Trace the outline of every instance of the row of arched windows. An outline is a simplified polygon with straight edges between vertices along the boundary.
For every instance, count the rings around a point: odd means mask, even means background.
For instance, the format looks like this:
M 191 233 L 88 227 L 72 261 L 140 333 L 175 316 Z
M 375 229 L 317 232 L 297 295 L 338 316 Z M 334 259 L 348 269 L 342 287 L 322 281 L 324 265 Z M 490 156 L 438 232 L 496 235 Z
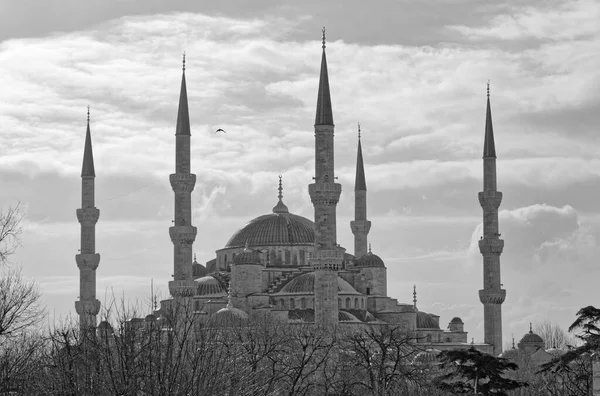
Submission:
M 278 266 L 282 265 L 299 266 L 307 265 L 308 261 L 307 252 L 304 250 L 292 250 L 288 249 L 280 250 L 273 249 L 268 251 L 266 257 L 268 267 L 269 266 Z M 226 253 L 221 256 L 218 263 L 220 268 L 226 268 L 235 258 L 237 254 L 233 253 L 229 254 Z
M 313 299 L 308 299 L 303 297 L 298 299 L 292 298 L 287 299 L 285 298 L 281 298 L 275 303 L 281 307 L 289 309 L 300 309 L 313 308 Z M 365 310 L 365 300 L 362 298 L 353 298 L 348 297 L 342 300 L 342 298 L 338 298 L 338 309 L 348 309 Z

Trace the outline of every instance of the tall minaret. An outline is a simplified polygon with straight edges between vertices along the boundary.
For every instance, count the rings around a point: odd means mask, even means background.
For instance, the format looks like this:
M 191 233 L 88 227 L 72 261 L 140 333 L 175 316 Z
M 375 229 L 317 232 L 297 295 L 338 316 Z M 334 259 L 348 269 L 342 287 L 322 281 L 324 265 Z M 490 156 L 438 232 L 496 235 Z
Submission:
M 351 222 L 351 229 L 354 236 L 354 254 L 356 258 L 360 258 L 367 253 L 367 236 L 371 227 L 371 222 L 367 220 L 367 213 L 366 194 L 367 190 L 366 185 L 364 168 L 361 144 L 361 140 L 360 122 L 358 125 L 358 145 L 356 169 L 355 189 L 355 220 Z
M 494 347 L 493 354 L 497 356 L 502 352 L 502 329 L 501 306 L 505 299 L 506 290 L 502 289 L 500 269 L 500 256 L 503 250 L 504 242 L 500 237 L 498 218 L 498 211 L 502 198 L 502 193 L 497 191 L 496 158 L 490 102 L 489 93 L 489 81 L 487 87 L 487 104 L 485 134 L 483 157 L 483 192 L 479 192 L 479 202 L 483 209 L 483 235 L 479 243 L 480 252 L 483 256 L 483 289 L 479 291 L 480 300 L 484 306 L 484 341 Z
M 96 270 L 99 266 L 100 256 L 95 250 L 95 226 L 99 217 L 99 211 L 95 206 L 95 175 L 90 126 L 90 113 L 88 106 L 87 119 L 87 126 L 81 175 L 82 181 L 82 206 L 76 212 L 81 228 L 80 253 L 76 255 L 76 260 L 80 273 L 80 285 L 79 300 L 75 302 L 76 311 L 79 317 L 80 330 L 83 332 L 87 330 L 94 331 L 96 324 L 96 317 L 100 309 L 100 303 L 96 298 Z
M 322 325 L 334 325 L 338 323 L 338 299 L 337 272 L 341 266 L 343 259 L 343 253 L 337 244 L 336 233 L 336 208 L 341 192 L 341 185 L 335 182 L 334 163 L 334 127 L 330 94 L 325 49 L 325 28 L 323 28 L 322 45 L 323 49 L 317 103 L 315 126 L 315 182 L 309 185 L 309 193 L 314 206 L 315 218 L 315 251 L 311 258 L 311 265 L 315 272 L 314 294 L 315 302 L 315 323 Z
M 182 78 L 176 129 L 176 156 L 175 173 L 170 175 L 170 182 L 175 195 L 174 226 L 170 227 L 169 233 L 174 246 L 174 265 L 173 280 L 169 282 L 169 290 L 171 295 L 175 297 L 189 296 L 195 293 L 195 285 L 192 275 L 192 246 L 198 230 L 191 225 L 191 194 L 194 188 L 197 175 L 190 173 L 190 126 L 185 75 L 185 52 L 183 56 Z

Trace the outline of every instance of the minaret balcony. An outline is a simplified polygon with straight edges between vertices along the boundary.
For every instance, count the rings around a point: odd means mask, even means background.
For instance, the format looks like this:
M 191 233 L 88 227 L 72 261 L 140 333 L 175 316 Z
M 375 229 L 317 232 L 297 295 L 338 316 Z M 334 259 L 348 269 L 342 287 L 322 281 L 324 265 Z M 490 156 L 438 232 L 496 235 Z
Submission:
M 338 271 L 341 267 L 343 261 L 344 253 L 342 250 L 334 249 L 336 250 L 316 250 L 311 256 L 310 261 L 311 265 L 314 270 L 319 270 Z
M 91 300 L 83 300 L 75 301 L 75 308 L 78 315 L 91 315 L 95 316 L 99 313 L 101 304 L 99 300 L 95 299 Z
M 197 228 L 193 226 L 173 226 L 169 228 L 169 233 L 173 244 L 188 245 L 192 245 L 195 239 L 197 232 Z
M 504 245 L 504 240 L 497 238 L 485 238 L 480 240 L 479 241 L 479 248 L 482 255 L 491 254 L 495 254 L 499 255 L 502 253 Z
M 309 194 L 311 198 L 313 205 L 333 206 L 337 204 L 342 191 L 341 184 L 337 183 L 321 182 L 319 183 L 313 183 L 309 185 Z
M 100 259 L 100 254 L 96 253 L 85 253 L 81 254 L 77 254 L 76 259 L 77 265 L 80 270 L 95 270 L 98 268 Z
M 350 222 L 352 233 L 355 235 L 365 235 L 369 233 L 371 226 L 371 221 L 365 220 L 356 220 Z
M 91 227 L 89 226 L 94 226 L 97 222 L 99 218 L 99 213 L 100 213 L 99 209 L 95 208 L 82 208 L 76 210 L 76 213 L 78 220 L 82 226 Z
M 482 208 L 486 211 L 490 211 L 497 210 L 501 204 L 502 198 L 502 192 L 496 191 L 484 191 L 478 193 L 479 202 Z
M 172 188 L 175 193 L 191 193 L 194 189 L 196 181 L 196 175 L 189 173 L 176 173 L 170 175 L 170 181 Z
M 483 289 L 479 291 L 479 296 L 481 303 L 486 304 L 498 305 L 503 303 L 505 301 L 506 293 L 505 289 Z

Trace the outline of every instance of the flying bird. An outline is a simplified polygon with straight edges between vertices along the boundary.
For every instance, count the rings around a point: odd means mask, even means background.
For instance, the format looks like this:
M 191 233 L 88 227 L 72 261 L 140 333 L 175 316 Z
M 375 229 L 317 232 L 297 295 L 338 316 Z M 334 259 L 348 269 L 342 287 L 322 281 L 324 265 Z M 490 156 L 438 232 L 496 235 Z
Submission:
M 215 134 L 219 132 L 221 132 L 225 133 L 227 132 L 222 129 L 220 128 L 216 130 L 215 133 Z

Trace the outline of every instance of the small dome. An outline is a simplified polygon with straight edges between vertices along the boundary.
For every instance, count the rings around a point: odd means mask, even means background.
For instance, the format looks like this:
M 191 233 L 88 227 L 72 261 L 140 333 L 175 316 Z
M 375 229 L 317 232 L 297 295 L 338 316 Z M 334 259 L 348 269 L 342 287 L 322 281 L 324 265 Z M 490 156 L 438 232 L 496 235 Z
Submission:
M 414 364 L 418 364 L 425 365 L 434 364 L 438 362 L 437 358 L 439 354 L 442 351 L 435 349 L 427 349 L 427 350 L 419 352 L 415 357 L 413 361 Z
M 358 322 L 362 323 L 357 317 L 346 311 L 340 310 L 338 312 L 338 318 L 339 322 Z
M 156 317 L 152 314 L 150 314 L 145 317 L 145 322 L 152 322 L 156 321 Z
M 519 343 L 520 344 L 526 343 L 531 344 L 535 344 L 540 343 L 544 344 L 544 340 L 538 335 L 530 331 L 530 332 L 523 336 Z
M 417 329 L 435 329 L 439 330 L 440 329 L 438 324 L 434 318 L 431 315 L 421 311 L 417 311 Z
M 105 330 L 112 330 L 112 327 L 108 321 L 101 321 L 97 327 L 98 329 Z
M 281 211 L 265 215 L 253 219 L 233 234 L 224 248 L 229 248 L 244 247 L 247 242 L 249 247 L 258 246 L 306 245 L 313 246 L 315 241 L 314 223 L 308 219 L 298 215 Z
M 211 316 L 207 322 L 207 327 L 228 327 L 234 325 L 238 325 L 244 323 L 249 317 L 247 313 L 243 311 L 228 304 L 228 306 L 219 310 Z
M 220 282 L 212 276 L 208 275 L 194 280 L 197 284 L 197 295 L 226 295 L 226 293 Z
M 461 318 L 457 317 L 454 317 L 450 322 L 450 324 L 464 324 L 464 323 Z
M 261 257 L 258 251 L 252 250 L 245 250 L 245 251 L 235 256 L 233 263 L 235 265 L 262 265 Z
M 369 251 L 369 252 L 365 254 L 359 258 L 355 261 L 355 267 L 368 267 L 385 268 L 385 265 L 382 259 L 378 256 Z
M 314 294 L 314 288 L 315 272 L 309 272 L 297 276 L 290 281 L 281 289 L 279 293 L 284 294 L 294 293 L 301 294 Z M 337 283 L 338 281 L 338 294 L 352 294 L 361 295 L 349 283 L 338 276 Z

